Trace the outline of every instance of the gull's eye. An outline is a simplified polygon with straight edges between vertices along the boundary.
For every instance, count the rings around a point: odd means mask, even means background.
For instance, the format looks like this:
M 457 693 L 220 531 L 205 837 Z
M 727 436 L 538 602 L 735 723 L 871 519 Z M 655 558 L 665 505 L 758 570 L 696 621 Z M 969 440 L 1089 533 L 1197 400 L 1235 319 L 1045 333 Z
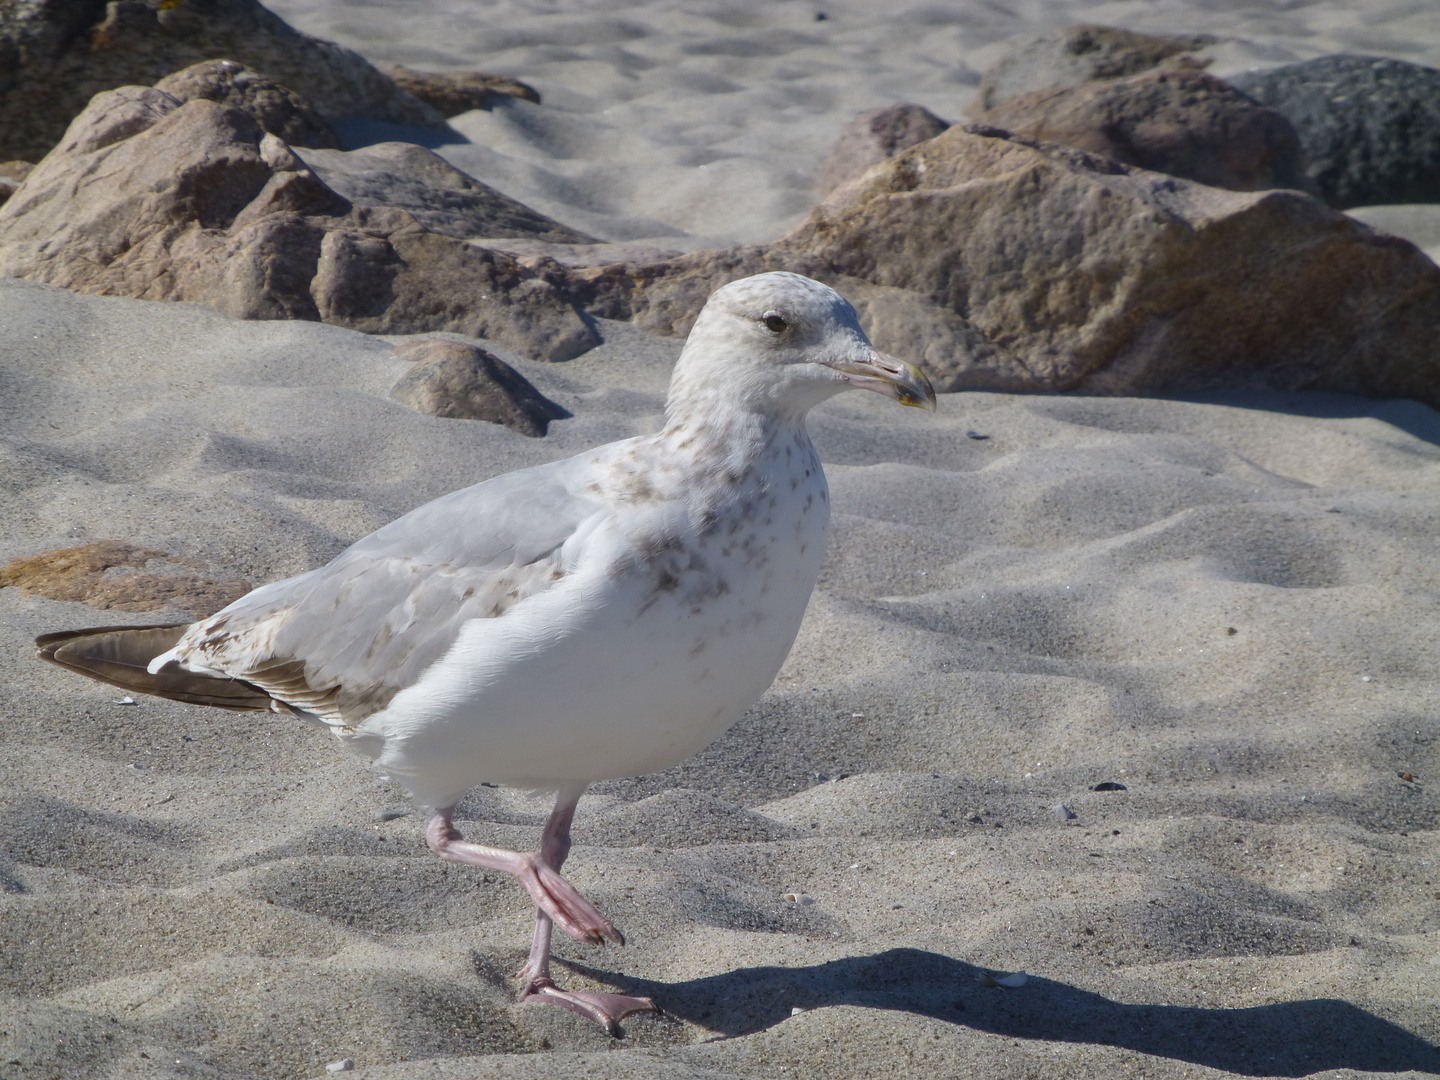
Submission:
M 788 325 L 786 321 L 779 313 L 771 311 L 766 313 L 762 316 L 762 320 L 768 329 L 774 333 L 778 334 L 786 330 Z

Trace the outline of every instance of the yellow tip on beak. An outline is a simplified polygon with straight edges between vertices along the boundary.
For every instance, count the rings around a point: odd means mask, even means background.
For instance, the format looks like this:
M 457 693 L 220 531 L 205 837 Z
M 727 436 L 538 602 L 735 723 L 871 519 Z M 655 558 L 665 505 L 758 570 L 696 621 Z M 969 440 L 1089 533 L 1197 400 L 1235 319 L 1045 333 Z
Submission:
M 833 365 L 852 385 L 889 396 L 903 405 L 936 411 L 937 403 L 933 387 L 924 372 L 916 366 L 872 349 L 867 360 L 842 362 Z

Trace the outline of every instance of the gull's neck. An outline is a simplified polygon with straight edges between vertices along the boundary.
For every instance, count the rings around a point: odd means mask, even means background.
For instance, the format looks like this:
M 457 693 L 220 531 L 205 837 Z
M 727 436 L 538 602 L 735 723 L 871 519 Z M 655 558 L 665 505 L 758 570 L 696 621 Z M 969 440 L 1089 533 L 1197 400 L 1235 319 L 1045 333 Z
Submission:
M 732 479 L 759 467 L 783 445 L 810 445 L 803 412 L 745 408 L 729 401 L 696 395 L 668 402 L 665 427 L 655 436 L 659 449 L 676 461 L 691 461 L 704 471 L 718 475 L 722 472 Z

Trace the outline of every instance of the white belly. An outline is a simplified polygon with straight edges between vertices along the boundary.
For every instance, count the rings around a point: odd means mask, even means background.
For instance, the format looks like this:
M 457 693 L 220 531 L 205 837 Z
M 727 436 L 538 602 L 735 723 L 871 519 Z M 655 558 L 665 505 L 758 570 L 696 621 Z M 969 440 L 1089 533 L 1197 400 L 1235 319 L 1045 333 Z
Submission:
M 769 686 L 793 643 L 822 561 L 828 529 L 828 499 L 820 469 L 785 492 L 761 492 L 748 518 L 712 523 L 709 528 L 667 529 L 665 545 L 635 546 L 633 537 L 612 537 L 575 573 L 495 619 L 478 619 L 466 625 L 451 652 L 356 731 L 355 742 L 376 756 L 376 764 L 428 805 L 447 805 L 481 781 L 536 787 L 637 775 L 669 767 L 696 752 L 732 726 Z

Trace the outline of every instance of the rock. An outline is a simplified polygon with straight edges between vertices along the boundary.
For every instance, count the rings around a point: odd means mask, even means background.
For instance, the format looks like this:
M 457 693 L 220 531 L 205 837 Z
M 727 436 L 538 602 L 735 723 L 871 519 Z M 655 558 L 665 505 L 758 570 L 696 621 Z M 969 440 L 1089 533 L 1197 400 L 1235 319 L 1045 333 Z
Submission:
M 33 168 L 33 163 L 19 160 L 0 162 L 0 203 L 4 202 L 19 186 Z
M 915 291 L 879 285 L 861 279 L 840 275 L 830 283 L 851 301 L 867 334 L 882 350 L 921 364 L 937 384 L 953 389 L 967 388 L 969 372 L 984 371 L 988 389 L 1006 388 L 1020 390 L 1027 388 L 1027 372 L 1019 363 L 962 316 Z
M 351 116 L 442 129 L 445 121 L 437 111 L 401 90 L 391 79 L 354 52 L 298 32 L 254 0 L 80 0 L 10 0 L 0 6 L 0 118 L 0 156 L 35 160 L 47 153 L 96 93 L 127 85 L 147 85 L 199 62 L 223 58 L 243 64 L 302 96 L 328 122 Z
M 1440 262 L 1440 203 L 1368 206 L 1346 210 L 1347 215 L 1373 228 L 1408 240 L 1424 251 L 1433 261 Z
M 1232 193 L 1129 168 L 1070 149 L 987 128 L 956 128 L 905 151 L 826 204 L 771 249 L 771 255 L 920 294 L 969 321 L 1010 362 L 994 374 L 1007 389 L 1021 370 L 1030 389 L 1117 394 L 1222 386 L 1308 387 L 1439 402 L 1440 270 L 1410 244 L 1374 232 L 1296 191 Z M 983 385 L 990 374 L 982 367 L 959 370 L 947 380 L 950 387 Z
M 1156 37 L 1105 26 L 1076 24 L 1026 42 L 996 62 L 983 74 L 974 110 L 981 113 L 1022 94 L 1066 87 L 1097 80 L 1108 80 L 1133 75 L 1159 67 L 1177 68 L 1206 66 L 1204 61 L 1189 54 L 1218 42 L 1209 35 L 1193 35 Z
M 1059 820 L 1064 821 L 1076 820 L 1077 814 L 1062 802 L 1051 808 L 1051 814 Z
M 549 421 L 568 418 L 573 414 L 543 396 L 511 366 L 483 349 L 461 343 L 434 339 L 402 344 L 395 349 L 398 356 L 415 361 L 415 366 L 393 386 L 390 397 L 421 413 L 437 417 L 484 421 L 503 425 L 533 438 L 546 435 Z
M 136 612 L 152 611 L 170 607 L 189 611 L 196 619 L 214 612 L 251 591 L 250 583 L 236 578 L 216 578 L 202 562 L 114 540 L 101 540 L 74 547 L 49 551 L 11 561 L 0 569 L 0 587 L 18 587 L 23 595 L 39 595 L 54 600 L 88 603 L 91 607 Z
M 559 244 L 547 241 L 522 238 L 500 238 L 492 236 L 485 238 L 484 246 L 489 249 L 509 253 L 526 264 L 538 265 L 549 259 L 564 266 L 579 267 L 597 267 L 625 263 L 647 264 L 660 262 L 681 255 L 681 250 L 663 247 L 645 241 L 625 242 L 598 242 L 586 244 Z
M 561 361 L 573 358 L 600 343 L 594 327 L 545 276 L 507 256 L 426 230 L 403 210 L 355 208 L 348 220 L 326 230 L 310 291 L 322 320 L 369 333 L 396 334 L 443 330 L 489 339 L 534 360 Z
M 404 91 L 434 108 L 446 119 L 474 109 L 489 109 L 499 100 L 506 97 L 520 98 L 538 105 L 542 102 L 539 92 L 529 85 L 509 77 L 469 71 L 459 72 L 424 72 L 396 64 L 382 66 L 383 71 Z
M 1440 70 L 1392 59 L 1340 54 L 1232 78 L 1230 82 L 1262 103 L 1284 114 L 1296 128 L 1309 161 L 1309 174 L 1323 199 L 1333 207 L 1440 202 Z
M 154 88 L 125 88 L 100 95 L 68 131 L 61 145 L 39 163 L 0 211 L 0 264 L 8 276 L 26 276 L 82 291 L 145 296 L 182 289 L 168 261 L 158 266 L 157 244 L 168 248 L 192 230 L 224 229 L 264 190 L 274 171 L 259 150 L 264 133 L 248 114 L 203 99 L 184 104 Z
M 265 131 L 275 135 L 291 146 L 319 148 L 337 148 L 341 145 L 334 132 L 306 100 L 293 91 L 242 65 L 229 60 L 212 60 L 193 65 L 164 78 L 155 87 L 182 102 L 200 98 L 237 108 L 251 115 Z
M 596 244 L 595 239 L 550 219 L 458 170 L 432 151 L 410 143 L 386 142 L 347 152 L 335 150 L 304 150 L 298 156 L 326 185 L 357 206 L 404 208 L 430 230 L 461 239 L 481 237 L 526 238 L 564 244 Z
M 943 343 L 923 356 L 938 390 L 985 389 L 1129 395 L 1225 388 L 1319 389 L 1440 403 L 1440 269 L 1410 243 L 1372 230 L 1298 191 L 1230 192 L 1156 174 L 1001 129 L 958 126 L 902 152 L 831 196 L 790 233 L 771 245 L 692 253 L 654 265 L 569 269 L 571 295 L 606 317 L 629 318 L 651 329 L 682 335 L 708 292 L 733 276 L 786 268 L 844 286 L 852 278 L 880 288 L 857 298 L 878 347 L 912 357 L 925 338 Z M 925 328 L 907 338 L 904 329 L 914 322 Z
M 822 198 L 847 181 L 860 175 L 871 166 L 914 144 L 936 136 L 950 125 L 922 106 L 914 104 L 899 104 L 862 112 L 843 128 L 828 156 L 817 172 L 816 189 Z
M 1128 164 L 1232 190 L 1249 191 L 1271 188 L 1306 189 L 1309 185 L 1299 137 L 1285 116 L 1261 105 L 1218 78 L 1193 70 L 1162 70 L 1128 78 L 1020 95 L 983 114 L 978 122 L 1078 148 Z
M 599 342 L 593 327 L 544 275 L 505 255 L 429 230 L 406 209 L 353 205 L 322 182 L 284 143 L 240 109 L 199 98 L 184 103 L 155 88 L 130 87 L 99 94 L 0 210 L 0 272 L 91 293 L 204 302 L 236 318 L 295 318 L 319 320 L 369 332 L 406 333 L 447 330 L 491 339 L 534 359 L 567 360 Z

